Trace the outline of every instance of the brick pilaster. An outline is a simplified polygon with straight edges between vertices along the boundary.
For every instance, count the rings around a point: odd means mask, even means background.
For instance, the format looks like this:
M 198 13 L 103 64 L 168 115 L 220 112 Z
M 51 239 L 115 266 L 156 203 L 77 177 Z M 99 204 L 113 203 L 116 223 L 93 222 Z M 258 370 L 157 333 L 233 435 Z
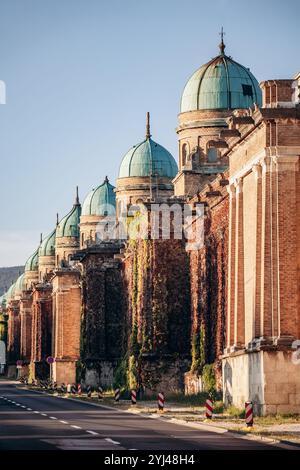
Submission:
M 277 196 L 280 203 L 278 206 L 278 221 L 277 225 L 278 235 L 278 262 L 277 266 L 278 280 L 280 288 L 280 294 L 278 297 L 278 342 L 284 342 L 297 338 L 299 318 L 298 305 L 298 291 L 299 289 L 297 275 L 297 242 L 297 220 L 296 216 L 297 210 L 297 190 L 296 179 L 299 168 L 299 155 L 279 155 L 273 158 L 277 172 Z
M 256 180 L 256 201 L 255 216 L 256 220 L 255 229 L 255 233 L 256 243 L 255 241 L 256 252 L 254 270 L 254 282 L 253 286 L 254 296 L 254 308 L 253 319 L 254 323 L 253 334 L 254 338 L 260 337 L 261 325 L 261 255 L 262 233 L 261 227 L 262 213 L 262 169 L 261 165 L 257 164 L 252 167 L 252 171 L 254 172 Z
M 53 341 L 55 362 L 52 369 L 53 373 L 53 380 L 59 383 L 74 383 L 76 380 L 76 362 L 80 357 L 80 336 L 81 314 L 81 290 L 79 282 L 80 278 L 80 271 L 69 269 L 62 269 L 54 271 L 53 286 L 53 294 L 54 300 L 53 304 L 54 312 L 54 332 L 55 336 Z
M 234 344 L 235 348 L 241 348 L 244 346 L 245 338 L 245 319 L 244 296 L 244 242 L 243 211 L 243 181 L 241 177 L 236 180 L 236 219 L 235 242 L 235 273 L 234 316 Z
M 31 296 L 28 296 L 28 298 L 22 298 L 20 302 L 20 321 L 21 325 L 20 326 L 21 330 L 20 337 L 20 351 L 21 359 L 27 363 L 31 361 L 31 343 L 32 337 L 31 339 L 32 327 L 32 311 L 31 313 L 32 301 Z
M 229 251 L 228 256 L 228 292 L 227 317 L 227 321 L 226 344 L 228 350 L 234 343 L 234 305 L 235 283 L 235 237 L 236 215 L 236 188 L 232 183 L 227 189 L 229 193 L 229 197 L 230 201 L 229 206 L 229 238 L 228 247 Z
M 271 197 L 270 192 L 271 188 L 270 165 L 271 158 L 267 155 L 262 161 L 262 215 L 261 224 L 262 228 L 261 249 L 261 321 L 260 336 L 267 340 L 269 340 L 272 335 L 272 273 L 271 250 Z

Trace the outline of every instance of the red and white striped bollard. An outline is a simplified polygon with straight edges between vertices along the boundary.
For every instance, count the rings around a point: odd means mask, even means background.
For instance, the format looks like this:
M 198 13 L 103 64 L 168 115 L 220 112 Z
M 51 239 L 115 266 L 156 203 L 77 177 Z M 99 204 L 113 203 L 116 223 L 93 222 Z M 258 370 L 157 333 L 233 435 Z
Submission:
M 120 398 L 120 390 L 121 389 L 117 388 L 114 393 L 115 402 L 119 402 Z
M 159 411 L 163 411 L 164 410 L 165 398 L 164 394 L 163 392 L 159 392 L 158 395 L 158 407 Z
M 77 391 L 78 395 L 81 395 L 82 393 L 82 391 L 81 384 L 78 384 Z
M 253 404 L 251 401 L 247 401 L 246 403 L 245 401 L 245 418 L 247 427 L 252 427 L 253 425 Z
M 206 419 L 212 419 L 213 409 L 213 403 L 211 399 L 212 398 L 208 398 L 207 400 L 206 398 L 206 403 L 205 408 L 206 406 L 206 411 L 205 416 L 206 414 Z
M 132 405 L 136 405 L 137 401 L 137 394 L 136 390 L 131 390 L 131 401 Z

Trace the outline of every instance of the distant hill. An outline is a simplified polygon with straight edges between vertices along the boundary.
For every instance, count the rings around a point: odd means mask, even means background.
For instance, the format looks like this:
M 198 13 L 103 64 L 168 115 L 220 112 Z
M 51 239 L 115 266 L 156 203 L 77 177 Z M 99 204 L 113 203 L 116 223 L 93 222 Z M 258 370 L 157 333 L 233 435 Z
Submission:
M 1 295 L 6 292 L 6 291 L 11 285 L 19 276 L 20 274 L 24 272 L 24 266 L 16 266 L 12 267 L 4 267 L 0 268 L 0 295 Z

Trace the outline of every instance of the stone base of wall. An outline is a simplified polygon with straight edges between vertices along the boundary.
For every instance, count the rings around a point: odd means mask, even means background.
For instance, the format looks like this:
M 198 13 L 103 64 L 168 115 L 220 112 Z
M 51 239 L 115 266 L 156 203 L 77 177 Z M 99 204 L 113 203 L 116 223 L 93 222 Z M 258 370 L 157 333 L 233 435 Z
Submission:
M 142 382 L 145 394 L 150 394 L 161 391 L 165 393 L 183 393 L 185 388 L 184 379 L 185 373 L 190 369 L 190 360 L 186 359 L 178 359 L 164 358 L 162 359 L 143 359 L 142 364 Z
M 184 391 L 185 395 L 190 395 L 197 394 L 203 391 L 203 384 L 201 376 L 198 375 L 192 372 L 188 372 L 184 374 Z
M 7 370 L 7 377 L 10 379 L 16 379 L 17 377 L 17 370 L 16 365 L 8 365 Z
M 58 384 L 59 385 L 63 383 L 66 384 L 75 384 L 76 382 L 76 361 L 64 360 L 60 360 L 56 359 L 52 366 L 52 380 Z
M 29 375 L 29 364 L 24 364 L 26 365 L 23 365 L 21 369 L 18 369 L 18 378 L 24 377 L 28 377 Z
M 85 386 L 89 385 L 95 388 L 99 386 L 106 388 L 111 388 L 113 385 L 113 375 L 116 364 L 110 361 L 103 361 L 99 360 L 94 365 L 90 367 L 85 369 L 85 377 L 82 381 Z
M 240 408 L 244 408 L 245 401 L 252 400 L 254 407 L 254 412 L 258 415 L 300 413 L 300 364 L 293 363 L 292 358 L 293 351 L 260 351 L 256 352 L 242 352 L 223 358 L 222 362 L 223 374 L 223 399 L 226 405 L 232 404 Z

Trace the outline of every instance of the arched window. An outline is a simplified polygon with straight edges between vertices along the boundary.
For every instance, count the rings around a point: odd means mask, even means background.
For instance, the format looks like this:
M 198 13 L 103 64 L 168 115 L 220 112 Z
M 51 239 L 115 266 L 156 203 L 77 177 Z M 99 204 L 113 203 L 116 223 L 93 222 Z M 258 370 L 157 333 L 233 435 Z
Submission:
M 184 165 L 186 164 L 189 153 L 189 147 L 187 143 L 184 143 L 182 146 L 182 166 L 186 166 Z
M 212 162 L 217 162 L 218 158 L 218 153 L 216 148 L 212 147 L 209 147 L 207 153 L 207 158 L 208 162 L 214 163 Z

